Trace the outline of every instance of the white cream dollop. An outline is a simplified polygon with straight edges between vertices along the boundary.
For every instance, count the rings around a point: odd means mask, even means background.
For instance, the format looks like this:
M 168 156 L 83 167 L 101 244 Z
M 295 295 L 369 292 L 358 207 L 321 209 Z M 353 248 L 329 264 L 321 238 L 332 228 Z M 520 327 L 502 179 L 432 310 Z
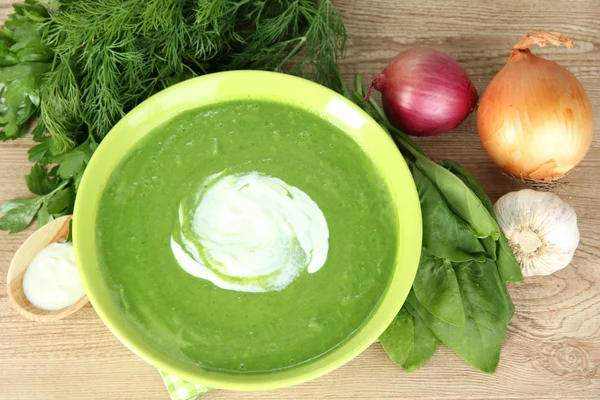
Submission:
M 317 205 L 309 196 L 299 189 L 271 176 L 255 172 L 227 175 L 223 172 L 209 177 L 201 184 L 199 192 L 192 200 L 185 200 L 180 204 L 178 225 L 171 239 L 172 252 L 181 267 L 194 276 L 211 281 L 215 285 L 224 289 L 251 292 L 276 291 L 284 289 L 305 269 L 309 273 L 315 273 L 324 265 L 327 258 L 329 233 L 325 216 Z
M 67 243 L 53 243 L 43 249 L 37 254 L 28 267 L 23 278 L 23 290 L 26 297 L 32 305 L 38 308 L 51 311 L 63 309 L 79 300 L 86 293 L 77 271 L 72 243 Z

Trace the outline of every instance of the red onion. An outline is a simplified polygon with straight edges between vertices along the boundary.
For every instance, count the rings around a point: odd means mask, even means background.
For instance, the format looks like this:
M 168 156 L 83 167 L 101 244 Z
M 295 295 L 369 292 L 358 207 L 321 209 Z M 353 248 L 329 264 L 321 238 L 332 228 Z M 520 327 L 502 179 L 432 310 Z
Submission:
M 376 76 L 369 88 L 367 100 L 372 87 L 381 92 L 385 113 L 393 124 L 406 133 L 418 136 L 430 136 L 446 132 L 458 126 L 477 105 L 478 94 L 466 72 L 452 57 L 433 49 L 421 47 L 409 49 L 397 55 L 380 74 Z

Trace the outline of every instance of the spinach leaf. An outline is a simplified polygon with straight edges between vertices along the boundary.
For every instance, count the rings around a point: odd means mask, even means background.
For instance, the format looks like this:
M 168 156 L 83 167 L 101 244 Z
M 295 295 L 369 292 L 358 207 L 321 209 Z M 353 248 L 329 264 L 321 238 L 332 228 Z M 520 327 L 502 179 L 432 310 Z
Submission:
M 475 195 L 479 198 L 484 206 L 491 216 L 495 218 L 495 213 L 493 208 L 493 204 L 482 187 L 480 186 L 470 173 L 459 164 L 451 160 L 446 159 L 441 162 L 443 167 L 447 169 L 455 175 L 464 182 L 467 187 L 472 190 Z
M 379 339 L 384 349 L 390 358 L 407 372 L 411 372 L 420 368 L 428 361 L 438 348 L 440 341 L 424 323 L 421 319 L 413 316 L 404 305 L 393 321 Z
M 508 326 L 508 324 L 512 318 L 514 314 L 515 310 L 515 308 L 507 288 L 502 277 L 499 273 L 499 269 L 496 263 L 496 268 L 498 272 L 499 282 L 499 287 L 502 294 L 507 304 L 508 310 L 506 322 Z
M 413 283 L 413 290 L 420 304 L 424 306 L 429 312 L 438 318 L 452 325 L 463 326 L 465 323 L 465 318 L 460 291 L 454 270 L 450 262 L 433 256 L 426 251 L 422 249 L 419 265 L 415 279 Z
M 434 335 L 470 364 L 486 372 L 494 372 L 499 360 L 499 355 L 508 322 L 515 311 L 494 259 L 501 257 L 502 236 L 495 220 L 492 204 L 477 183 L 465 172 L 464 176 L 459 173 L 463 169 L 458 164 L 450 163 L 460 168 L 449 171 L 430 161 L 422 159 L 427 156 L 406 135 L 388 123 L 381 108 L 371 99 L 367 102 L 362 101 L 366 95 L 359 75 L 355 79 L 355 90 L 350 98 L 390 132 L 397 145 L 407 160 L 418 190 L 422 208 L 424 249 L 433 258 L 443 258 L 446 263 L 456 256 L 464 258 L 464 262 L 451 264 L 458 285 L 465 322 L 463 326 L 453 325 L 437 317 L 421 304 L 415 292 L 419 290 L 419 285 L 433 285 L 434 279 L 416 283 L 403 307 L 414 319 L 409 320 L 403 312 L 396 318 L 412 328 L 419 321 L 424 322 Z M 392 343 L 388 352 L 402 367 L 407 352 Z M 432 276 L 443 278 L 439 265 L 429 266 Z M 341 75 L 337 73 L 342 93 L 348 93 Z M 424 302 L 432 309 L 432 300 L 419 294 Z M 423 280 L 421 269 L 426 267 L 420 264 L 417 279 Z M 482 215 L 486 218 L 479 224 L 475 215 Z M 414 160 L 418 160 L 422 171 L 414 165 Z M 473 223 L 469 228 L 465 220 Z M 450 187 L 456 182 L 456 188 Z M 445 165 L 449 170 L 452 165 Z
M 523 278 L 519 264 L 514 255 L 503 233 L 501 231 L 498 240 L 495 258 L 500 276 L 503 282 L 523 282 Z M 469 173 L 459 164 L 451 160 L 444 160 L 441 164 L 463 181 L 479 198 L 493 218 L 497 219 L 492 203 L 483 189 Z
M 486 256 L 491 259 L 495 261 L 497 258 L 497 245 L 496 240 L 494 240 L 490 235 L 486 238 L 479 239 L 486 252 Z
M 505 236 L 502 234 L 498 241 L 497 260 L 497 267 L 503 282 L 523 282 L 524 280 L 519 264 Z
M 464 327 L 459 327 L 446 323 L 428 312 L 426 308 L 421 305 L 412 291 L 407 300 L 430 329 L 447 346 L 472 366 L 486 373 L 494 373 L 499 361 L 501 347 L 505 336 L 507 325 L 512 315 L 512 304 L 507 299 L 507 293 L 501 281 L 496 267 L 492 261 L 487 259 L 481 263 L 471 261 L 463 263 L 453 264 L 461 292 L 466 319 Z
M 466 186 L 464 182 L 452 173 L 440 165 L 425 157 L 418 157 L 414 163 L 425 176 L 433 182 L 452 208 L 455 213 L 468 223 L 470 227 L 478 238 L 483 238 L 491 236 L 496 240 L 500 234 L 500 229 L 496 221 L 486 209 L 479 198 Z
M 447 205 L 445 200 L 430 180 L 422 174 L 411 162 L 410 166 L 420 199 L 423 222 L 423 245 L 428 252 L 437 257 L 456 262 L 460 262 L 472 260 L 484 260 L 485 250 L 465 222 L 454 214 Z

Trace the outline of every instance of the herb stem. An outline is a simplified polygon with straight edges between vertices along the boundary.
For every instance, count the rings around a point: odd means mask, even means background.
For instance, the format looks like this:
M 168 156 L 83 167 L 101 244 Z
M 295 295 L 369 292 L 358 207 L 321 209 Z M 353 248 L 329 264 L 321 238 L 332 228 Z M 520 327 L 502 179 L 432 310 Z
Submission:
M 281 62 L 277 65 L 276 70 L 281 70 L 286 63 L 289 62 L 292 57 L 298 53 L 306 41 L 306 36 L 302 36 L 302 37 L 295 39 L 289 42 L 295 41 L 299 41 L 296 45 Z
M 347 85 L 346 85 L 340 70 L 335 63 L 332 68 L 332 71 L 334 75 L 338 82 L 339 90 L 342 94 L 342 95 L 350 100 L 352 100 L 350 93 L 349 93 Z
M 239 1 L 235 6 L 235 11 L 234 11 L 236 14 L 239 9 L 241 7 L 246 4 L 250 2 L 252 0 L 241 0 L 243 1 Z M 262 6 L 260 10 L 262 11 Z M 262 5 L 264 6 L 264 2 Z
M 65 188 L 70 182 L 70 180 L 64 180 L 59 186 L 43 197 L 48 197 L 48 198 L 52 196 L 56 193 Z

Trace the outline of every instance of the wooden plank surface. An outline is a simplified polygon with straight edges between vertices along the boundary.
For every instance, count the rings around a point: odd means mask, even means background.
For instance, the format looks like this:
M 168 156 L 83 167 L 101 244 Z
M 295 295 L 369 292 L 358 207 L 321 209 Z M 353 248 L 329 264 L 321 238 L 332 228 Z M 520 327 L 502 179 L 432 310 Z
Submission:
M 600 0 L 369 0 L 336 0 L 349 32 L 347 54 L 341 65 L 348 82 L 357 71 L 367 79 L 380 71 L 395 54 L 409 47 L 424 45 L 437 48 L 455 57 L 466 69 L 481 94 L 490 80 L 505 62 L 510 48 L 523 33 L 540 28 L 558 31 L 576 40 L 576 47 L 571 50 L 549 48 L 534 51 L 567 66 L 581 81 L 594 104 L 596 133 L 593 147 L 582 164 L 574 170 L 560 193 L 578 212 L 581 242 L 571 266 L 553 276 L 532 278 L 522 284 L 509 286 L 517 311 L 509 327 L 497 374 L 491 376 L 475 371 L 443 346 L 424 369 L 406 375 L 388 359 L 378 344 L 373 345 L 359 357 L 325 377 L 291 388 L 268 392 L 252 393 L 212 392 L 202 397 L 208 399 L 300 399 L 315 398 L 340 399 L 600 399 Z M 2 289 L 0 299 L 0 399 L 167 399 L 167 394 L 156 370 L 129 352 L 104 326 L 90 305 L 66 320 L 45 324 L 29 322 L 10 309 L 6 293 Z M 463 164 L 484 186 L 493 199 L 521 186 L 502 175 L 489 160 L 479 144 L 474 114 L 453 133 L 418 141 L 434 159 L 451 158 Z M 30 196 L 22 178 L 29 170 L 26 152 L 31 145 L 29 138 L 9 143 L 0 143 L 0 201 Z M 4 286 L 10 258 L 30 232 L 16 235 L 0 234 L 0 282 Z M 0 16 L 2 20 L 10 10 L 9 1 L 0 0 Z

